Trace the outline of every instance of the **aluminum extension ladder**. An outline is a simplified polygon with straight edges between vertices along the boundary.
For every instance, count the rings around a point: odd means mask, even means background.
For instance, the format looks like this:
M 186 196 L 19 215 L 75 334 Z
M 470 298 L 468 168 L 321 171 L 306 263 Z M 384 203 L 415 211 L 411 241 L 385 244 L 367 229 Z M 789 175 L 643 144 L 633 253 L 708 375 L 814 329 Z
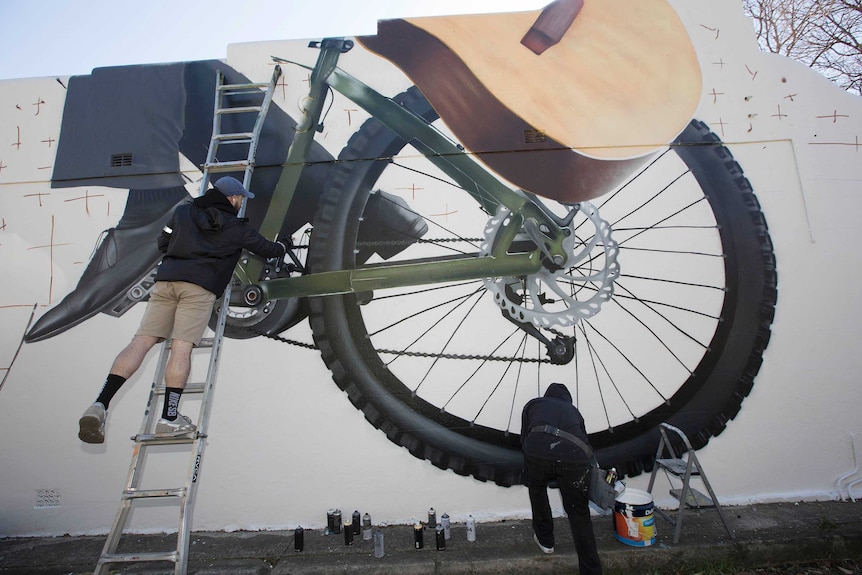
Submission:
M 682 482 L 681 488 L 675 489 L 672 484 L 669 494 L 680 502 L 675 516 L 656 507 L 655 511 L 675 526 L 673 544 L 677 544 L 680 538 L 684 511 L 689 508 L 699 510 L 714 508 L 732 540 L 734 535 L 721 508 L 717 496 L 712 488 L 689 440 L 682 430 L 667 423 L 661 423 L 659 427 L 661 438 L 656 454 L 655 463 L 650 478 L 647 490 L 651 495 L 659 469 L 667 471 L 669 483 L 672 475 Z M 691 477 L 698 477 L 708 492 L 709 496 L 690 486 Z M 674 445 L 678 446 L 680 454 L 674 449 Z
M 195 351 L 209 352 L 205 382 L 188 382 L 183 394 L 200 394 L 200 409 L 196 432 L 179 436 L 153 433 L 161 410 L 159 399 L 165 395 L 164 377 L 169 355 L 170 341 L 165 341 L 162 345 L 143 421 L 139 433 L 132 437 L 135 444 L 126 485 L 122 493 L 120 506 L 94 571 L 95 575 L 106 575 L 112 563 L 173 562 L 175 575 L 186 575 L 192 511 L 203 452 L 206 443 L 212 396 L 216 380 L 224 329 L 227 319 L 231 288 L 229 283 L 223 295 L 212 337 L 205 337 Z M 276 83 L 282 71 L 277 65 L 269 83 L 254 83 L 227 85 L 221 72 L 217 73 L 212 137 L 206 162 L 203 166 L 203 176 L 200 194 L 206 193 L 212 173 L 243 172 L 243 185 L 249 189 L 260 132 L 271 102 Z M 121 539 L 126 529 L 135 503 L 169 500 L 179 504 L 179 525 L 175 549 L 162 552 L 117 552 Z M 184 445 L 191 450 L 184 486 L 156 489 L 143 487 L 145 465 L 149 451 L 166 445 L 171 446 Z M 239 133 L 223 133 L 221 119 L 226 114 L 257 114 L 252 131 Z M 245 159 L 219 163 L 217 152 L 220 145 L 248 145 L 248 153 Z M 256 105 L 232 105 L 231 99 L 239 94 L 246 100 L 256 97 L 262 101 Z M 244 199 L 239 215 L 244 215 L 246 204 Z

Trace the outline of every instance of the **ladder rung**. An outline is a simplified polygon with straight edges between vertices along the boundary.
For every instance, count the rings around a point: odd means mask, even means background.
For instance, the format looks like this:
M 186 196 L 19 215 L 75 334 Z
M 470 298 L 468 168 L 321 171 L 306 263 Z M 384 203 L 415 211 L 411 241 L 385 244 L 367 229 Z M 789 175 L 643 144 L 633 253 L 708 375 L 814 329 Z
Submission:
M 189 382 L 184 389 L 184 394 L 193 393 L 201 393 L 205 391 L 207 386 L 206 382 Z M 165 394 L 165 385 L 159 385 L 153 390 L 156 395 L 161 396 Z
M 227 84 L 221 85 L 217 88 L 221 91 L 244 90 L 263 88 L 267 88 L 269 85 L 268 81 L 267 83 L 256 83 L 234 84 Z
M 176 562 L 178 554 L 176 550 L 169 552 L 156 552 L 112 554 L 105 554 L 99 560 L 99 564 L 114 563 L 146 562 L 165 561 Z
M 207 338 L 202 338 L 199 344 L 194 348 L 196 349 L 209 348 L 213 346 L 214 339 L 212 336 Z M 172 349 L 172 340 L 168 340 L 166 343 L 167 349 Z
M 687 463 L 684 459 L 657 459 L 656 462 L 659 466 L 667 470 L 677 476 L 681 476 L 686 473 Z M 700 475 L 696 465 L 692 465 L 691 476 Z
M 223 172 L 243 170 L 250 165 L 250 162 L 246 160 L 230 162 L 223 162 L 208 164 L 204 164 L 204 169 L 214 172 Z
M 243 133 L 229 133 L 214 135 L 212 139 L 222 143 L 235 142 L 244 142 L 251 141 L 253 137 L 253 133 L 249 132 Z
M 183 497 L 187 494 L 187 490 L 184 486 L 179 488 L 163 489 L 158 490 L 154 489 L 148 490 L 125 490 L 123 493 L 123 499 L 158 498 L 173 497 Z
M 256 112 L 260 112 L 263 108 L 260 106 L 238 106 L 240 107 L 228 108 L 220 108 L 216 110 L 216 114 L 222 115 L 227 114 L 235 114 Z
M 168 436 L 161 434 L 138 434 L 130 438 L 137 443 L 152 445 L 155 444 L 161 445 L 174 444 L 183 444 L 192 443 L 199 438 L 205 438 L 207 434 L 197 433 L 180 436 Z
M 695 489 L 690 486 L 686 498 L 685 505 L 690 508 L 706 508 L 715 507 L 715 504 L 710 497 Z M 678 500 L 680 500 L 682 489 L 671 489 L 669 494 Z

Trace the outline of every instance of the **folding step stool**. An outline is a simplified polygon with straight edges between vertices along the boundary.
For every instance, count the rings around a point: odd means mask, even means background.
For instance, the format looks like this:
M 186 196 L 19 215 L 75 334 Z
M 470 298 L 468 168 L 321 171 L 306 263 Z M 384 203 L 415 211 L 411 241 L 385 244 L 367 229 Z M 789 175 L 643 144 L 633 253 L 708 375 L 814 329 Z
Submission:
M 717 497 L 712 488 L 689 440 L 681 430 L 667 423 L 661 423 L 659 427 L 661 437 L 655 458 L 655 462 L 649 482 L 647 492 L 652 493 L 658 469 L 664 469 L 671 484 L 670 494 L 680 502 L 675 517 L 661 509 L 654 510 L 675 526 L 673 541 L 674 545 L 679 542 L 683 518 L 683 514 L 686 509 L 696 509 L 715 508 L 731 539 L 734 537 L 720 506 Z M 699 477 L 709 494 L 707 496 L 690 486 L 692 476 Z M 677 457 L 669 432 L 677 435 L 674 439 L 677 446 L 684 446 L 684 451 Z M 683 481 L 681 489 L 674 489 L 670 474 Z
M 174 575 L 186 575 L 192 511 L 200 465 L 206 441 L 213 389 L 216 381 L 220 352 L 229 306 L 231 287 L 229 283 L 222 298 L 217 321 L 212 337 L 202 339 L 196 350 L 210 350 L 205 382 L 187 382 L 184 394 L 202 394 L 196 432 L 182 435 L 154 433 L 160 407 L 158 398 L 165 395 L 164 377 L 169 355 L 170 341 L 165 341 L 162 345 L 143 421 L 139 433 L 132 437 L 135 445 L 126 486 L 122 494 L 120 506 L 96 567 L 94 575 L 106 575 L 111 563 L 174 562 Z M 207 159 L 204 165 L 200 194 L 206 193 L 212 172 L 243 172 L 243 185 L 248 189 L 254 167 L 254 160 L 260 133 L 281 69 L 276 65 L 269 83 L 253 83 L 225 86 L 222 72 L 217 73 L 212 137 Z M 169 551 L 141 553 L 118 553 L 117 549 L 132 512 L 134 504 L 154 500 L 173 500 L 179 503 L 180 524 L 178 530 L 176 548 Z M 161 489 L 141 488 L 146 458 L 150 448 L 166 445 L 184 445 L 190 447 L 191 456 L 184 486 Z M 221 119 L 224 114 L 257 114 L 252 131 L 240 133 L 221 133 Z M 217 156 L 218 147 L 225 144 L 248 146 L 248 155 L 241 161 L 219 162 Z M 231 106 L 230 98 L 236 95 L 261 98 L 260 105 Z M 245 197 L 238 215 L 244 216 L 246 204 Z

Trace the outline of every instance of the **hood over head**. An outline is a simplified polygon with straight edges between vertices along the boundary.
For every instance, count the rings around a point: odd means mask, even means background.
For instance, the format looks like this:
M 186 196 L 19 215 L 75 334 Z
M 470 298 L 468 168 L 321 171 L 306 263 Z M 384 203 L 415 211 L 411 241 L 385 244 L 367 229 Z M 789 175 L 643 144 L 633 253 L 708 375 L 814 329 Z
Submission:
M 572 403 L 572 397 L 569 391 L 565 385 L 560 383 L 552 383 L 545 392 L 544 397 L 551 397 L 567 401 L 568 403 Z

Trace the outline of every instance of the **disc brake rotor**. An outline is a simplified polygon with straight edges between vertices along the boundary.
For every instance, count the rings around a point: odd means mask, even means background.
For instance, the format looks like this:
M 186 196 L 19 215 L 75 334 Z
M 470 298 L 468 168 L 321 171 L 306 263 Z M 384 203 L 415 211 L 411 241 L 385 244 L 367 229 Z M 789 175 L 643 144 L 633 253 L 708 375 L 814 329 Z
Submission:
M 579 211 L 568 225 L 570 234 L 562 240 L 566 260 L 561 266 L 547 265 L 535 273 L 526 276 L 485 278 L 484 284 L 502 310 L 516 321 L 530 323 L 540 328 L 565 327 L 595 315 L 603 304 L 613 296 L 615 278 L 619 277 L 618 246 L 611 236 L 611 225 L 599 216 L 597 208 L 588 202 L 582 202 L 579 206 L 570 208 Z M 490 255 L 497 235 L 508 221 L 510 211 L 502 207 L 488 222 L 480 251 L 483 256 Z

